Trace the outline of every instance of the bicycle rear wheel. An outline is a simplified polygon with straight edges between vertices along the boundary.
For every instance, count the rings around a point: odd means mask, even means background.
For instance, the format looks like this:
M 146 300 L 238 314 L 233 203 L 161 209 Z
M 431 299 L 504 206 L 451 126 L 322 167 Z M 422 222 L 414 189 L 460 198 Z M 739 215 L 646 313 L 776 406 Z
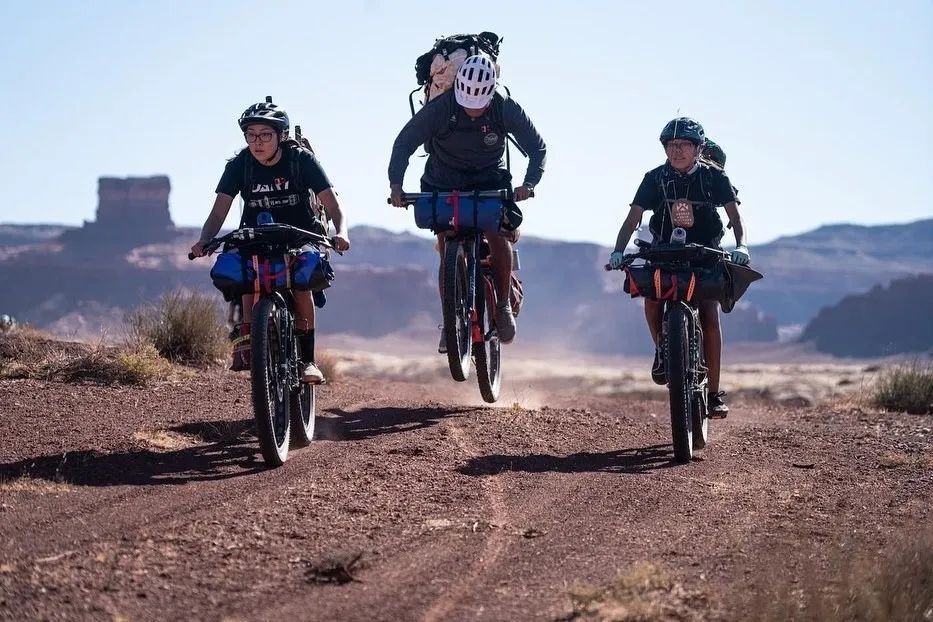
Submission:
M 283 334 L 280 315 L 283 311 L 272 297 L 262 297 L 254 307 L 251 329 L 252 354 L 251 365 L 252 400 L 261 452 L 266 464 L 273 467 L 281 466 L 287 459 L 289 448 L 290 426 L 290 397 L 286 372 L 285 349 L 282 343 Z
M 314 438 L 316 417 L 316 403 L 315 386 L 301 382 L 299 387 L 291 390 L 289 407 L 291 419 L 291 447 L 304 447 L 310 444 Z
M 692 441 L 694 450 L 702 450 L 707 446 L 709 428 L 707 379 L 701 370 L 705 367 L 705 358 L 703 348 L 703 331 L 697 323 L 694 327 L 693 335 L 694 343 L 691 349 L 691 369 L 695 370 L 695 388 L 693 392 L 692 409 Z
M 471 318 L 472 302 L 469 298 L 468 258 L 464 245 L 458 241 L 448 240 L 446 245 L 444 265 L 444 290 L 442 307 L 449 368 L 453 379 L 460 382 L 465 381 L 469 375 L 471 334 Z
M 473 346 L 473 354 L 476 366 L 478 383 L 483 400 L 490 403 L 496 402 L 499 396 L 501 387 L 501 346 L 493 325 L 495 306 L 494 286 L 490 278 L 484 275 L 478 284 L 476 290 L 476 304 L 478 327 L 482 334 L 482 341 L 474 341 Z
M 666 315 L 667 331 L 666 363 L 670 405 L 672 436 L 675 460 L 682 463 L 689 462 L 692 457 L 692 416 L 689 369 L 689 340 L 687 310 L 682 304 L 671 303 Z

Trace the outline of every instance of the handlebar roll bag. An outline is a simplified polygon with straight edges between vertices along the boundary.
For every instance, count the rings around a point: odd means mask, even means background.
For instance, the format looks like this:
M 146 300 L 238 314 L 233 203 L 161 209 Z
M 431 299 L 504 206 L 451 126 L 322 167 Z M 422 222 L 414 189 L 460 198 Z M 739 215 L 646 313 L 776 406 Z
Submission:
M 458 196 L 425 198 L 416 200 L 414 204 L 415 221 L 418 228 L 431 230 L 435 233 L 463 229 L 479 230 L 491 233 L 498 233 L 502 225 L 503 215 L 503 205 L 501 200 L 474 197 L 468 194 Z

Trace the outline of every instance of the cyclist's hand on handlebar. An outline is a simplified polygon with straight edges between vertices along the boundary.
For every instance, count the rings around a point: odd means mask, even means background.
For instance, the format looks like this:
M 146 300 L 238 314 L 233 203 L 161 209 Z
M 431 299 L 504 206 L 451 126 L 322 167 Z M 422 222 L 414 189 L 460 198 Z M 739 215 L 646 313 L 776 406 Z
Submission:
M 533 196 L 533 188 L 523 185 L 515 188 L 513 192 L 513 197 L 515 202 L 524 201 Z
M 609 261 L 609 265 L 611 269 L 619 269 L 622 265 L 624 261 L 624 251 L 614 251 L 610 254 Z
M 190 252 L 190 256 L 193 255 L 193 257 L 201 257 L 206 255 L 206 254 L 203 248 L 203 244 L 200 240 L 191 247 Z
M 746 245 L 740 245 L 731 252 L 730 260 L 737 265 L 747 265 L 750 261 L 750 254 Z
M 332 238 L 334 249 L 339 252 L 343 252 L 350 249 L 350 244 L 348 239 L 340 235 L 336 235 Z
M 403 199 L 403 192 L 401 184 L 391 184 L 390 187 L 390 201 L 393 206 L 398 207 L 406 207 L 406 204 Z

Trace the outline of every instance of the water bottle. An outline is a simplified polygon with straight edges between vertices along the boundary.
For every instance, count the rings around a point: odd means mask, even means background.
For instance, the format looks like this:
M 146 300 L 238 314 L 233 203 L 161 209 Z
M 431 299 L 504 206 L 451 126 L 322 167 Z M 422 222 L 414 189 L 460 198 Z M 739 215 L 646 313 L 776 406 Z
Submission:
M 672 244 L 680 244 L 682 245 L 686 243 L 686 239 L 687 233 L 685 229 L 681 227 L 675 227 L 672 231 L 670 240 Z
M 517 249 L 513 248 L 512 250 L 513 262 L 512 271 L 516 271 L 520 270 L 519 254 Z
M 270 225 L 274 223 L 274 220 L 271 213 L 266 211 L 258 212 L 257 219 L 257 226 Z

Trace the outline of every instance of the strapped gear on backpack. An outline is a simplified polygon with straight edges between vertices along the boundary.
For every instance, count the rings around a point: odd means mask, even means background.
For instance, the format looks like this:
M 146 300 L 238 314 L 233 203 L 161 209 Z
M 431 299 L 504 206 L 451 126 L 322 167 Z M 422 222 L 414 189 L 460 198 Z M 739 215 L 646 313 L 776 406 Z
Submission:
M 271 126 L 279 132 L 281 140 L 288 133 L 290 126 L 289 119 L 287 113 L 272 102 L 271 96 L 266 96 L 266 101 L 254 104 L 245 110 L 241 115 L 238 121 L 238 125 L 242 131 L 246 131 L 247 126 L 251 124 L 263 124 Z
M 431 50 L 416 59 L 416 78 L 419 85 L 424 85 L 425 102 L 432 100 L 452 87 L 458 70 L 467 57 L 483 54 L 495 62 L 498 56 L 501 39 L 493 32 L 482 32 L 477 35 L 467 34 L 454 35 L 437 39 Z
M 490 59 L 481 55 L 470 56 L 465 60 L 458 71 L 454 87 L 455 97 L 458 104 L 466 108 L 475 109 L 485 108 L 492 100 L 496 90 L 497 74 L 496 67 Z
M 703 127 L 696 121 L 687 117 L 679 117 L 667 123 L 663 129 L 659 138 L 662 145 L 674 139 L 682 139 L 689 140 L 699 147 L 705 144 L 705 133 Z

